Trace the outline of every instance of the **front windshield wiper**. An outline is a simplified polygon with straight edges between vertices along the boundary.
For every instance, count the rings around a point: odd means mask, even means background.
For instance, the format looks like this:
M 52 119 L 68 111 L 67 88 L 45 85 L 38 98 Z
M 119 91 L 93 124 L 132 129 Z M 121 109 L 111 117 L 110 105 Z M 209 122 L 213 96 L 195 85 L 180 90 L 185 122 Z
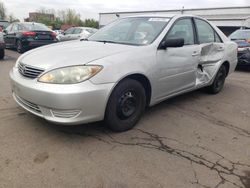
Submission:
M 239 38 L 232 38 L 230 39 L 234 41 L 237 40 L 245 40 L 247 39 Z
M 96 42 L 101 42 L 105 44 L 106 43 L 117 43 L 119 42 L 105 40 L 92 40 Z

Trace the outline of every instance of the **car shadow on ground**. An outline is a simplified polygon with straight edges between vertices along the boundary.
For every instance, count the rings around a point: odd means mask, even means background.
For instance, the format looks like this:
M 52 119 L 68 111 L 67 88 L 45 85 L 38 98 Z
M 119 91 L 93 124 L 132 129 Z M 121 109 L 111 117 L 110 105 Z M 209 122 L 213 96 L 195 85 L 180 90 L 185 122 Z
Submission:
M 103 121 L 98 122 L 79 125 L 67 126 L 59 125 L 47 122 L 45 120 L 38 118 L 39 120 L 37 121 L 42 121 L 47 123 L 43 123 L 44 126 L 50 129 L 54 129 L 56 131 L 63 132 L 67 134 L 84 135 L 82 136 L 91 135 L 97 135 L 95 134 L 102 135 L 103 133 L 112 134 L 118 134 L 114 132 L 110 131 Z M 200 89 L 202 90 L 199 90 L 188 93 L 171 98 L 156 105 L 152 107 L 147 108 L 145 112 L 142 117 L 142 119 L 146 117 L 147 116 L 153 116 L 157 114 L 159 112 L 165 109 L 168 109 L 177 104 L 181 104 L 182 102 L 186 102 L 190 101 L 194 98 L 198 99 L 208 95 L 204 90 L 205 89 Z M 140 121 L 137 126 L 134 128 L 140 128 Z
M 250 66 L 248 67 L 238 67 L 237 66 L 236 71 L 241 72 L 249 72 L 250 74 Z

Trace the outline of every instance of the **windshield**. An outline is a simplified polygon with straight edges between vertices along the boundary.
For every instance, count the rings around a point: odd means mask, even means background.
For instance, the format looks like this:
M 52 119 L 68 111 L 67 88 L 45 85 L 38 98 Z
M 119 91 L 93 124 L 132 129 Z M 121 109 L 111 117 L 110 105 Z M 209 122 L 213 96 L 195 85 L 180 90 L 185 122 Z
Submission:
M 25 30 L 32 31 L 50 31 L 50 29 L 46 26 L 42 24 L 38 23 L 26 23 L 22 24 L 25 29 Z
M 250 30 L 238 30 L 236 31 L 230 35 L 230 38 L 233 39 L 242 39 L 247 40 L 245 39 L 250 39 Z
M 158 36 L 163 30 L 166 26 L 170 19 L 168 18 L 158 18 L 143 17 L 139 18 L 129 18 L 121 19 L 111 24 L 110 24 L 98 31 L 88 39 L 91 41 L 93 41 L 110 42 L 123 44 L 136 45 L 147 45 L 152 43 Z

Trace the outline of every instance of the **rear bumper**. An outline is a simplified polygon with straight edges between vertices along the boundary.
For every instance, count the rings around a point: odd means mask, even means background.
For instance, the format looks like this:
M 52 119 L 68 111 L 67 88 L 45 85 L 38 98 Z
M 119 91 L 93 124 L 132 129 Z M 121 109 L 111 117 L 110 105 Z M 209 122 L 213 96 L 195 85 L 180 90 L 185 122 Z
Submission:
M 43 46 L 46 45 L 53 44 L 57 42 L 56 40 L 24 40 L 26 41 L 22 41 L 23 47 L 23 48 L 28 49 L 30 49 Z

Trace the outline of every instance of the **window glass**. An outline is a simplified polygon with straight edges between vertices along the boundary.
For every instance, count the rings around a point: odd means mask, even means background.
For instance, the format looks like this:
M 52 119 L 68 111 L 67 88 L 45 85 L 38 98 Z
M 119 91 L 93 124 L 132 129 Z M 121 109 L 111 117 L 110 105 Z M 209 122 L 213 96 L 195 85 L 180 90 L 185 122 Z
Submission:
M 235 40 L 243 40 L 241 39 L 245 40 L 250 38 L 250 30 L 238 30 L 236 31 L 229 36 L 230 39 Z
M 9 25 L 6 29 L 6 30 L 8 33 L 12 31 L 13 24 Z
M 14 24 L 12 30 L 13 32 L 17 32 L 18 30 L 18 25 L 16 24 Z
M 65 31 L 66 36 L 68 34 L 72 34 L 73 33 L 75 29 L 74 28 L 70 28 Z
M 221 39 L 218 34 L 214 31 L 215 33 L 215 42 L 220 43 L 222 42 Z
M 168 23 L 170 19 L 165 17 L 161 18 L 155 17 L 143 17 L 139 18 L 127 18 L 121 19 L 111 24 L 110 24 L 98 31 L 93 35 L 89 38 L 89 40 L 94 41 L 106 41 L 116 43 L 132 45 L 147 45 L 152 43 L 159 35 L 166 26 Z
M 167 36 L 167 39 L 184 38 L 184 44 L 186 45 L 190 45 L 194 44 L 194 36 L 193 25 L 191 19 L 180 19 L 182 20 L 177 21 L 171 29 Z
M 25 30 L 30 31 L 50 31 L 50 29 L 46 26 L 44 24 L 29 22 L 25 22 L 27 23 L 22 23 L 22 27 L 23 26 Z
M 204 21 L 199 19 L 195 19 L 195 21 L 197 28 L 198 35 L 198 39 L 200 43 L 200 44 L 207 43 L 211 43 L 215 42 L 215 35 L 214 30 L 208 23 Z
M 74 34 L 78 34 L 82 33 L 82 29 L 80 28 L 76 28 L 73 33 Z

